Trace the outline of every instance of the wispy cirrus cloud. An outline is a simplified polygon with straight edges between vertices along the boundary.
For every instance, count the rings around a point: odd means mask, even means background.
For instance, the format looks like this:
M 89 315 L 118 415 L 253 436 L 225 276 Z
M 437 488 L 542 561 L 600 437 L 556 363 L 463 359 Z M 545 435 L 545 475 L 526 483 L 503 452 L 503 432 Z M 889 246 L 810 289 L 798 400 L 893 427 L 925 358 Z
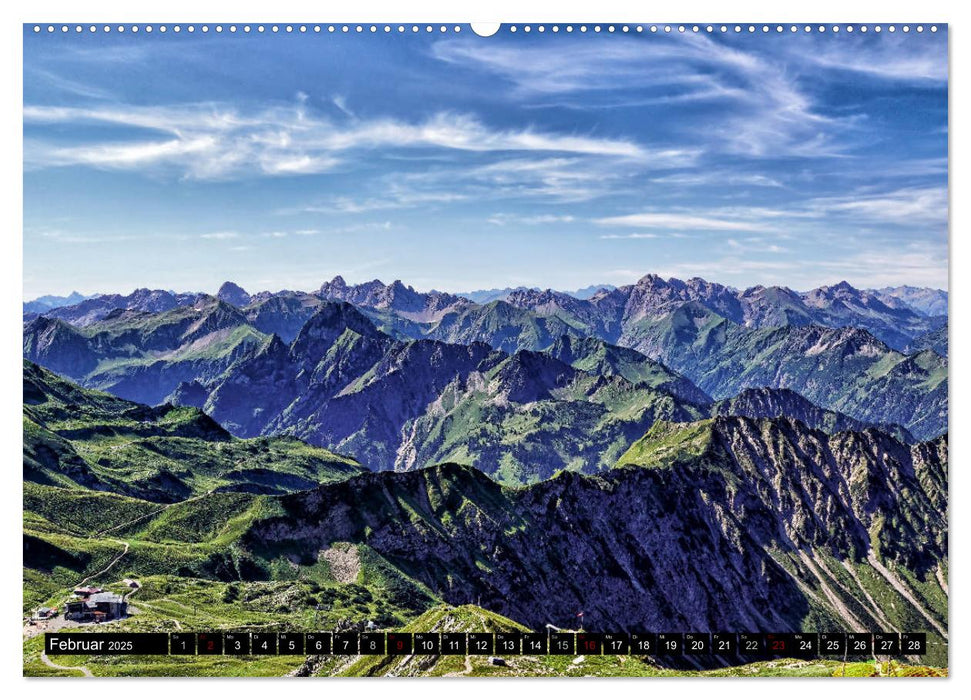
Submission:
M 942 186 L 902 188 L 888 191 L 861 190 L 845 196 L 835 197 L 814 198 L 807 203 L 806 208 L 808 212 L 820 215 L 835 214 L 862 221 L 916 224 L 946 224 L 949 209 L 947 188 Z
M 534 128 L 496 129 L 467 114 L 440 112 L 419 123 L 389 118 L 357 119 L 342 124 L 310 112 L 302 100 L 294 107 L 275 107 L 249 113 L 221 104 L 139 107 L 125 104 L 102 107 L 24 106 L 25 125 L 54 124 L 79 127 L 90 124 L 146 130 L 146 136 L 67 145 L 30 136 L 25 142 L 25 166 L 35 168 L 79 165 L 105 169 L 142 170 L 165 167 L 190 179 L 230 179 L 252 175 L 291 175 L 327 172 L 345 163 L 352 151 L 435 149 L 479 153 L 557 153 L 649 161 L 655 153 L 632 140 L 552 131 Z
M 513 86 L 512 96 L 531 104 L 550 106 L 561 105 L 580 110 L 700 102 L 718 106 L 719 119 L 708 121 L 706 130 L 695 135 L 713 150 L 759 157 L 790 155 L 816 158 L 841 154 L 850 146 L 843 133 L 866 115 L 842 112 L 830 114 L 814 96 L 813 78 L 818 79 L 821 63 L 802 53 L 744 47 L 702 34 L 680 33 L 667 36 L 635 37 L 574 37 L 567 51 L 559 41 L 511 42 L 504 44 L 481 44 L 448 39 L 435 43 L 431 54 L 443 61 L 498 76 Z M 930 65 L 940 57 L 915 55 L 910 66 L 899 60 L 888 62 L 890 75 L 914 70 L 934 71 Z M 831 55 L 832 68 L 851 66 L 849 52 Z M 866 51 L 856 62 L 865 64 Z
M 572 223 L 576 221 L 576 217 L 568 214 L 546 214 L 526 215 L 506 213 L 499 212 L 492 215 L 487 219 L 488 223 L 499 226 L 514 225 L 525 225 L 530 226 L 556 224 Z
M 57 230 L 48 230 L 40 232 L 39 236 L 54 242 L 63 244 L 82 245 L 82 246 L 99 244 L 124 242 L 133 240 L 137 237 L 126 234 L 111 235 L 101 234 L 94 234 Z
M 771 232 L 776 239 L 788 237 L 787 228 L 798 227 L 819 236 L 819 222 L 838 223 L 842 231 L 862 230 L 874 225 L 911 226 L 919 225 L 944 229 L 948 216 L 948 196 L 946 187 L 919 187 L 882 190 L 866 188 L 838 197 L 817 197 L 799 201 L 787 207 L 732 206 L 693 208 L 674 207 L 666 210 L 657 209 L 594 219 L 599 226 L 667 230 L 672 231 L 729 232 L 742 231 Z
M 729 231 L 746 231 L 763 229 L 764 225 L 751 220 L 724 218 L 717 218 L 686 213 L 666 212 L 646 212 L 619 216 L 607 217 L 596 219 L 595 223 L 604 226 L 615 226 L 680 230 Z
M 654 233 L 634 232 L 636 233 L 622 234 L 604 234 L 599 236 L 600 239 L 605 240 L 639 240 L 656 239 L 660 237 L 659 234 Z

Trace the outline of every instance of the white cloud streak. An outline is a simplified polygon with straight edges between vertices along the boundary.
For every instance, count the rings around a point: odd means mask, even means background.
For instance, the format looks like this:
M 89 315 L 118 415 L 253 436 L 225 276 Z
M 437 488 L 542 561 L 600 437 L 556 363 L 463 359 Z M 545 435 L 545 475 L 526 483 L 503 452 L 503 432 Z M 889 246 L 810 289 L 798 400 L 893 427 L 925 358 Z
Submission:
M 223 105 L 199 104 L 164 107 L 68 107 L 27 105 L 24 109 L 25 125 L 108 125 L 147 130 L 145 138 L 97 142 L 67 146 L 33 137 L 25 141 L 25 165 L 34 168 L 76 165 L 119 170 L 172 169 L 191 179 L 229 179 L 249 175 L 295 175 L 327 172 L 341 166 L 347 152 L 435 148 L 463 152 L 490 153 L 553 153 L 646 161 L 666 157 L 629 140 L 552 132 L 531 128 L 494 130 L 470 115 L 441 112 L 423 122 L 411 123 L 384 118 L 337 124 L 321 116 L 311 116 L 302 102 L 294 108 L 274 108 L 248 114 Z
M 618 226 L 678 230 L 731 231 L 746 231 L 763 229 L 764 225 L 751 221 L 716 218 L 691 214 L 673 213 L 656 213 L 648 212 L 596 219 L 595 223 L 604 226 Z

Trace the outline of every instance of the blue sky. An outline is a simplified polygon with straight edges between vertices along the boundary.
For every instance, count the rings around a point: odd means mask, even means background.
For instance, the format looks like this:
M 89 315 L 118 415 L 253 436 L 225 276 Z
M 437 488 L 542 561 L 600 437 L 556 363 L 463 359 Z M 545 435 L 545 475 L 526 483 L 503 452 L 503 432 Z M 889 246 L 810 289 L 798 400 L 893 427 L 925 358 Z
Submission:
M 400 279 L 420 289 L 464 290 L 521 285 L 572 289 L 594 283 L 627 284 L 650 272 L 684 278 L 696 276 L 733 285 L 783 284 L 800 290 L 845 279 L 858 286 L 947 285 L 947 32 L 789 34 L 509 33 L 483 38 L 471 33 L 223 34 L 35 33 L 24 28 L 24 294 L 122 292 L 141 287 L 212 291 L 229 278 L 251 290 L 312 289 L 339 273 L 351 282 Z

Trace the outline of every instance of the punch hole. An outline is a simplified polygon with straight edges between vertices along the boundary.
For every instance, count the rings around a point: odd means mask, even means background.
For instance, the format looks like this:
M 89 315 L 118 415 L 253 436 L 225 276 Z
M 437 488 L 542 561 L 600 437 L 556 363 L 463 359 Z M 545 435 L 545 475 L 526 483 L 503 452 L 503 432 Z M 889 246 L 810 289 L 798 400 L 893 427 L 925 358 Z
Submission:
M 488 37 L 492 36 L 498 32 L 501 26 L 500 23 L 473 23 L 470 25 L 473 33 L 481 37 Z

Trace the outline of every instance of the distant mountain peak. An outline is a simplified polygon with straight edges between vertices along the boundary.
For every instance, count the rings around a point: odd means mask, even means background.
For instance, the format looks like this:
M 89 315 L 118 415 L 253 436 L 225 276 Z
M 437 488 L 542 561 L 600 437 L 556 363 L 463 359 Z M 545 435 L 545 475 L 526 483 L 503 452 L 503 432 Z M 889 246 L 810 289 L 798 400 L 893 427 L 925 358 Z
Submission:
M 219 289 L 216 296 L 218 299 L 234 306 L 241 307 L 248 305 L 251 300 L 251 296 L 240 286 L 230 281 L 225 281 Z

